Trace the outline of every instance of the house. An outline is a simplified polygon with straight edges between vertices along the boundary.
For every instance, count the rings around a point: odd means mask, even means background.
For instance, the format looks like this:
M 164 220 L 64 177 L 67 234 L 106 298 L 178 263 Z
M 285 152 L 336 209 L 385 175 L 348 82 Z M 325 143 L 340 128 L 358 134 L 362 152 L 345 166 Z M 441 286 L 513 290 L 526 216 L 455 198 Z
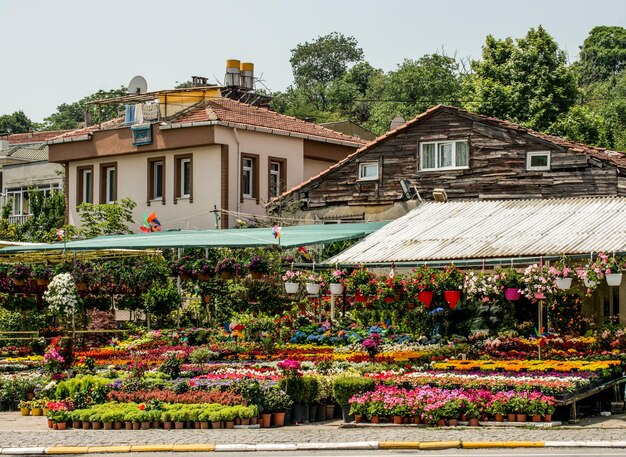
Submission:
M 10 223 L 23 223 L 31 214 L 29 202 L 29 190 L 36 188 L 42 191 L 46 195 L 56 190 L 62 190 L 63 184 L 63 166 L 56 164 L 48 163 L 49 148 L 45 141 L 64 133 L 64 131 L 48 131 L 5 135 L 0 138 L 0 187 L 3 197 L 2 205 L 12 204 L 9 219 Z
M 558 197 L 626 195 L 626 154 L 581 144 L 537 132 L 509 122 L 468 112 L 455 107 L 441 105 L 432 108 L 412 120 L 377 138 L 343 160 L 271 201 L 267 209 L 277 211 L 291 201 L 300 202 L 294 217 L 310 220 L 390 220 L 404 215 L 421 201 L 467 199 L 529 199 Z
M 221 96 L 220 89 L 212 85 L 126 96 L 106 102 L 126 104 L 126 118 L 65 133 L 49 141 L 50 161 L 64 166 L 68 223 L 79 225 L 80 221 L 77 206 L 84 202 L 109 203 L 129 196 L 138 204 L 134 212 L 134 219 L 141 222 L 143 215 L 154 211 L 165 229 L 202 229 L 235 227 L 238 219 L 254 220 L 265 215 L 264 203 L 340 161 L 364 144 L 363 140 L 262 108 Z

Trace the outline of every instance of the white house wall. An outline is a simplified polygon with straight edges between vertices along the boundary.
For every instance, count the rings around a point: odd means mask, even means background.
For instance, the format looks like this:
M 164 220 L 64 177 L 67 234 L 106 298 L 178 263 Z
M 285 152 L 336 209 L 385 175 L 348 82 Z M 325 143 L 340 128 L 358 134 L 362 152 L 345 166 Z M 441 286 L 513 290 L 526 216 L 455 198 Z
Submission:
M 52 184 L 57 184 L 62 187 L 64 170 L 61 165 L 44 162 L 33 162 L 24 164 L 8 165 L 2 166 L 3 180 L 3 184 L 4 190 L 12 188 L 27 187 L 33 187 Z

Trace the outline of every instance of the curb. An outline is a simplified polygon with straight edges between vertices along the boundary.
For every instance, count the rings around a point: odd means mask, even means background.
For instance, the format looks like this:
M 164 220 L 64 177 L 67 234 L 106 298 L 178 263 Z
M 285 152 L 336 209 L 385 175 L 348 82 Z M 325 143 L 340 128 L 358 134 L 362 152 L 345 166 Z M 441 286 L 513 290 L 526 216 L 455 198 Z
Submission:
M 209 443 L 187 444 L 129 445 L 94 446 L 65 446 L 0 448 L 0 455 L 57 455 L 66 454 L 125 453 L 191 452 L 238 452 L 318 450 L 376 450 L 380 449 L 393 450 L 409 449 L 414 450 L 472 449 L 539 448 L 626 448 L 626 441 L 475 441 L 456 441 L 430 441 L 420 442 L 398 441 L 373 441 L 351 442 L 321 443 L 272 443 L 250 444 L 221 444 Z

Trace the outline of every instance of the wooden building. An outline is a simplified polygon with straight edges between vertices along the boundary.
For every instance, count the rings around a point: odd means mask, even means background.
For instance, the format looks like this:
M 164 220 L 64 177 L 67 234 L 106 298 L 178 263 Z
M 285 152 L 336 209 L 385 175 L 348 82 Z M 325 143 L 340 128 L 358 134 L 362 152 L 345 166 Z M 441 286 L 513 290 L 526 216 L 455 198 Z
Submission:
M 468 112 L 455 107 L 438 105 L 421 114 L 414 119 L 374 140 L 323 172 L 294 187 L 269 203 L 268 210 L 279 213 L 291 199 L 300 201 L 297 216 L 306 220 L 345 221 L 396 219 L 412 209 L 422 200 L 487 199 L 528 199 L 562 197 L 626 195 L 626 157 L 623 153 L 590 146 L 543 134 L 509 122 Z

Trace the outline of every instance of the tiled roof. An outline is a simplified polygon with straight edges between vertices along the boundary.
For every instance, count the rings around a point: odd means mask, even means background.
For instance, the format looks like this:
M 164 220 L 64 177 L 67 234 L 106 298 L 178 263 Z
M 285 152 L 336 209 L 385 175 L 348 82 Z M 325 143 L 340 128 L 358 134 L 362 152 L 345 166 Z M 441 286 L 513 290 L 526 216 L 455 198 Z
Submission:
M 51 131 L 33 132 L 27 133 L 11 134 L 5 137 L 8 140 L 10 145 L 23 144 L 35 143 L 39 143 L 44 142 L 50 139 L 58 136 L 69 131 L 67 130 L 54 130 L 56 131 Z
M 516 133 L 528 135 L 575 153 L 584 153 L 602 161 L 608 162 L 618 167 L 626 168 L 626 153 L 583 144 L 568 140 L 560 137 L 544 134 L 511 122 L 469 112 L 453 106 L 436 105 L 395 129 L 389 131 L 363 146 L 342 160 L 315 176 L 288 190 L 268 203 L 268 205 L 281 200 L 289 195 L 306 187 L 336 170 L 390 138 L 419 122 L 430 117 L 439 112 L 446 110 L 454 112 L 459 115 L 470 118 L 479 122 L 497 126 Z
M 67 140 L 84 136 L 92 133 L 99 130 L 111 129 L 117 127 L 124 127 L 124 120 L 123 116 L 118 118 L 112 119 L 101 123 L 86 127 L 72 130 L 63 131 L 59 134 L 47 140 L 54 142 L 60 140 Z
M 301 120 L 275 112 L 265 108 L 256 107 L 229 99 L 223 98 L 219 99 L 211 99 L 204 102 L 196 108 L 171 121 L 179 124 L 198 122 L 218 121 L 236 124 L 240 124 L 267 129 L 304 135 L 326 140 L 332 140 L 360 145 L 366 142 L 358 137 L 349 136 L 317 124 Z

